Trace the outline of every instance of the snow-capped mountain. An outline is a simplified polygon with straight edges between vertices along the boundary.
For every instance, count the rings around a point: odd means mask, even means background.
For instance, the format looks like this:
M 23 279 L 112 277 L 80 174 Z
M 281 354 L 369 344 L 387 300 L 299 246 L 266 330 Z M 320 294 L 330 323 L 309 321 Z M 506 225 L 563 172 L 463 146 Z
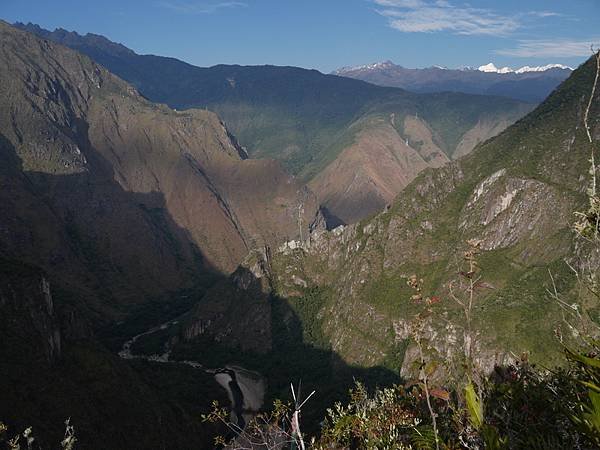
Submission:
M 392 61 L 388 60 L 386 61 L 369 64 L 364 65 L 352 66 L 343 67 L 335 71 L 334 74 L 342 74 L 348 72 L 363 71 L 367 71 L 380 70 L 395 67 L 397 67 Z
M 575 70 L 571 67 L 560 64 L 549 64 L 544 66 L 538 66 L 532 67 L 528 66 L 524 66 L 519 69 L 515 70 L 515 73 L 536 72 L 543 72 L 552 69 L 560 69 L 572 71 Z
M 513 73 L 520 74 L 530 72 L 544 72 L 551 69 L 560 69 L 572 71 L 574 68 L 560 64 L 550 64 L 542 66 L 524 66 L 518 69 L 514 70 L 512 68 L 508 67 L 497 68 L 492 62 L 481 66 L 476 69 L 482 72 L 506 74 L 507 73 Z
M 551 69 L 574 70 L 572 67 L 560 64 L 549 64 L 542 66 L 524 66 L 517 69 L 513 69 L 507 66 L 499 68 L 491 62 L 476 68 L 469 66 L 461 67 L 455 70 L 466 71 L 477 70 L 481 72 L 505 74 L 512 73 L 520 74 L 530 72 L 544 72 Z M 404 68 L 395 64 L 389 60 L 363 65 L 343 67 L 333 72 L 334 74 L 341 75 L 348 73 L 358 72 L 379 71 L 396 68 Z M 425 70 L 430 69 L 453 70 L 445 66 L 434 65 L 425 69 L 406 69 L 409 70 Z
M 483 72 L 502 73 L 500 74 L 515 72 L 510 68 L 508 67 L 498 68 L 492 63 L 488 63 L 488 64 L 477 67 L 479 71 Z
M 419 93 L 453 91 L 474 94 L 499 95 L 532 102 L 540 102 L 559 84 L 571 74 L 572 68 L 559 64 L 550 64 L 542 66 L 526 66 L 516 69 L 509 67 L 497 67 L 493 62 L 477 67 L 463 67 L 456 69 L 451 69 L 441 66 L 436 66 L 420 69 L 408 69 L 388 61 L 352 67 L 345 67 L 334 72 L 335 75 L 358 79 L 382 86 L 398 87 Z

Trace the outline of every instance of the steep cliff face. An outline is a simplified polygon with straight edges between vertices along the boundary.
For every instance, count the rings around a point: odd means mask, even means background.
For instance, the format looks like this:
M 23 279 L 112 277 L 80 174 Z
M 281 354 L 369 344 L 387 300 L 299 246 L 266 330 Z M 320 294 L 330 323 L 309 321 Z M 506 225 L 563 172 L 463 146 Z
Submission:
M 275 162 L 243 160 L 243 151 L 214 114 L 204 111 L 177 112 L 145 100 L 131 87 L 82 55 L 1 24 L 1 70 L 3 107 L 0 116 L 3 157 L 12 160 L 11 184 L 17 183 L 44 204 L 69 243 L 53 246 L 87 251 L 121 268 L 138 267 L 152 278 L 165 280 L 161 291 L 186 284 L 180 273 L 192 270 L 203 259 L 204 269 L 213 267 L 226 272 L 232 271 L 252 246 L 271 245 L 306 233 L 319 215 L 315 197 Z M 43 257 L 48 263 L 52 256 L 30 246 L 15 245 L 7 233 L 3 245 L 30 258 Z M 22 205 L 10 199 L 13 205 L 3 217 L 7 225 L 23 212 Z M 24 221 L 26 227 L 35 228 L 37 220 Z M 30 231 L 30 240 L 36 239 L 36 232 Z M 150 245 L 136 245 L 143 242 L 154 242 Z
M 292 67 L 258 66 L 218 66 L 207 68 L 196 67 L 171 58 L 137 54 L 101 36 L 88 34 L 84 36 L 63 30 L 51 32 L 32 25 L 16 24 L 43 37 L 81 51 L 137 87 L 145 97 L 178 108 L 207 108 L 220 114 L 253 158 L 274 158 L 305 182 L 309 182 L 313 190 L 332 215 L 346 222 L 354 222 L 370 216 L 388 203 L 425 167 L 437 167 L 451 159 L 468 153 L 479 143 L 501 131 L 531 110 L 533 105 L 506 98 L 469 95 L 457 93 L 415 94 L 396 88 L 386 88 L 343 77 L 322 74 L 316 71 Z
M 212 287 L 192 311 L 187 314 L 182 327 L 181 338 L 186 342 L 194 341 L 200 338 L 211 340 L 219 344 L 245 352 L 268 353 L 273 349 L 272 312 L 270 297 L 272 287 L 269 277 L 268 252 L 255 251 L 250 254 L 239 268 L 227 279 Z
M 215 114 L 205 111 L 178 112 L 145 100 L 134 88 L 75 51 L 37 38 L 0 22 L 0 356 L 0 382 L 8 391 L 0 405 L 0 416 L 13 430 L 32 425 L 44 448 L 59 442 L 65 418 L 72 417 L 84 448 L 151 448 L 155 446 L 211 448 L 211 428 L 196 419 L 209 408 L 211 399 L 225 397 L 212 376 L 185 369 L 125 363 L 105 348 L 145 326 L 179 314 L 192 306 L 208 287 L 233 270 L 253 246 L 274 246 L 284 240 L 306 235 L 320 220 L 315 196 L 272 161 L 251 161 Z M 97 425 L 110 415 L 112 419 L 100 432 Z
M 590 147 L 582 127 L 583 111 L 588 101 L 595 71 L 592 61 L 587 61 L 545 102 L 523 119 L 480 147 L 474 154 L 438 169 L 426 170 L 399 195 L 388 210 L 367 221 L 328 232 L 313 233 L 305 243 L 282 246 L 273 258 L 273 281 L 279 295 L 293 298 L 304 295 L 305 287 L 327 289 L 320 312 L 324 331 L 334 349 L 349 363 L 375 366 L 393 357 L 398 370 L 408 375 L 416 350 L 406 346 L 411 322 L 423 305 L 410 299 L 414 293 L 406 283 L 412 274 L 423 278 L 424 295 L 436 296 L 435 312 L 428 320 L 423 333 L 443 358 L 461 352 L 464 344 L 464 318 L 449 292 L 449 283 L 461 279 L 465 270 L 463 257 L 469 239 L 480 242 L 481 254 L 477 257 L 483 279 L 477 288 L 474 313 L 476 326 L 477 357 L 485 368 L 525 351 L 530 352 L 533 360 L 550 362 L 558 351 L 553 339 L 554 328 L 561 322 L 560 308 L 547 292 L 555 288 L 565 301 L 576 295 L 577 281 L 567 262 L 574 267 L 593 260 L 584 242 L 574 240 L 572 229 L 573 211 L 584 209 Z M 597 151 L 600 134 L 600 104 L 597 91 L 590 113 L 590 125 Z M 588 306 L 595 311 L 598 307 L 593 298 Z
M 51 283 L 45 274 L 40 271 L 22 264 L 5 260 L 0 260 L 0 309 L 3 319 L 0 324 L 1 347 L 0 352 L 3 356 L 3 364 L 15 364 L 17 360 L 22 363 L 26 362 L 39 361 L 50 364 L 55 362 L 61 357 L 62 337 L 58 316 L 55 311 Z

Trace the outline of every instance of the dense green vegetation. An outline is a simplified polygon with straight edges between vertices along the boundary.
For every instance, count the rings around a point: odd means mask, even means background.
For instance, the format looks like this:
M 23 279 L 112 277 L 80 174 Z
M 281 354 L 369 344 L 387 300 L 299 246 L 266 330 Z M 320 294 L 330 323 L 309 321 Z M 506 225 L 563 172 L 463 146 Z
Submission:
M 522 361 L 512 366 L 499 368 L 485 381 L 478 395 L 468 384 L 464 393 L 460 388 L 448 390 L 433 388 L 431 400 L 436 416 L 437 438 L 432 426 L 432 419 L 426 403 L 427 398 L 422 383 L 388 388 L 369 395 L 360 384 L 351 393 L 351 400 L 346 404 L 338 404 L 330 410 L 321 437 L 311 446 L 316 449 L 337 448 L 378 449 L 388 448 L 405 449 L 448 449 L 471 448 L 502 449 L 594 449 L 600 442 L 600 407 L 598 403 L 599 359 L 568 352 L 570 366 L 549 373 Z

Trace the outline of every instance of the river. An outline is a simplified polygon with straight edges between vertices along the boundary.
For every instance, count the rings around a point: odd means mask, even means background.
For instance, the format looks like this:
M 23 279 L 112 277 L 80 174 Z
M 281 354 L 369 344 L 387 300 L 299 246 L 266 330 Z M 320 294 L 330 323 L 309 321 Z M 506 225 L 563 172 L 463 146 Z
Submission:
M 201 362 L 188 360 L 182 361 L 175 361 L 170 359 L 170 349 L 162 354 L 144 355 L 132 353 L 132 347 L 138 339 L 178 324 L 178 320 L 171 320 L 148 330 L 133 337 L 124 343 L 118 354 L 122 359 L 140 359 L 157 363 L 186 365 L 213 375 L 218 384 L 224 388 L 231 403 L 231 421 L 241 428 L 244 428 L 249 419 L 255 416 L 263 406 L 265 391 L 265 380 L 259 373 L 248 370 L 236 365 L 227 365 L 222 368 L 207 368 Z

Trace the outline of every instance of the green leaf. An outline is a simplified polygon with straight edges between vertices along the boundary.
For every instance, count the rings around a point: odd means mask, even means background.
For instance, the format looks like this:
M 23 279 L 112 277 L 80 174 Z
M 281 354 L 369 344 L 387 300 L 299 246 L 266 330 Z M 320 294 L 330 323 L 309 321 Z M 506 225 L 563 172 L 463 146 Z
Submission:
M 465 388 L 465 395 L 466 403 L 469 414 L 469 418 L 472 425 L 478 430 L 482 427 L 484 422 L 483 415 L 483 405 L 479 397 L 476 393 L 473 385 L 470 381 Z
M 577 380 L 579 383 L 593 391 L 600 393 L 600 386 L 592 382 L 583 381 L 581 380 Z
M 568 357 L 572 359 L 580 362 L 588 366 L 600 369 L 600 359 L 587 357 L 583 355 L 577 353 L 567 348 L 566 350 L 567 354 Z

